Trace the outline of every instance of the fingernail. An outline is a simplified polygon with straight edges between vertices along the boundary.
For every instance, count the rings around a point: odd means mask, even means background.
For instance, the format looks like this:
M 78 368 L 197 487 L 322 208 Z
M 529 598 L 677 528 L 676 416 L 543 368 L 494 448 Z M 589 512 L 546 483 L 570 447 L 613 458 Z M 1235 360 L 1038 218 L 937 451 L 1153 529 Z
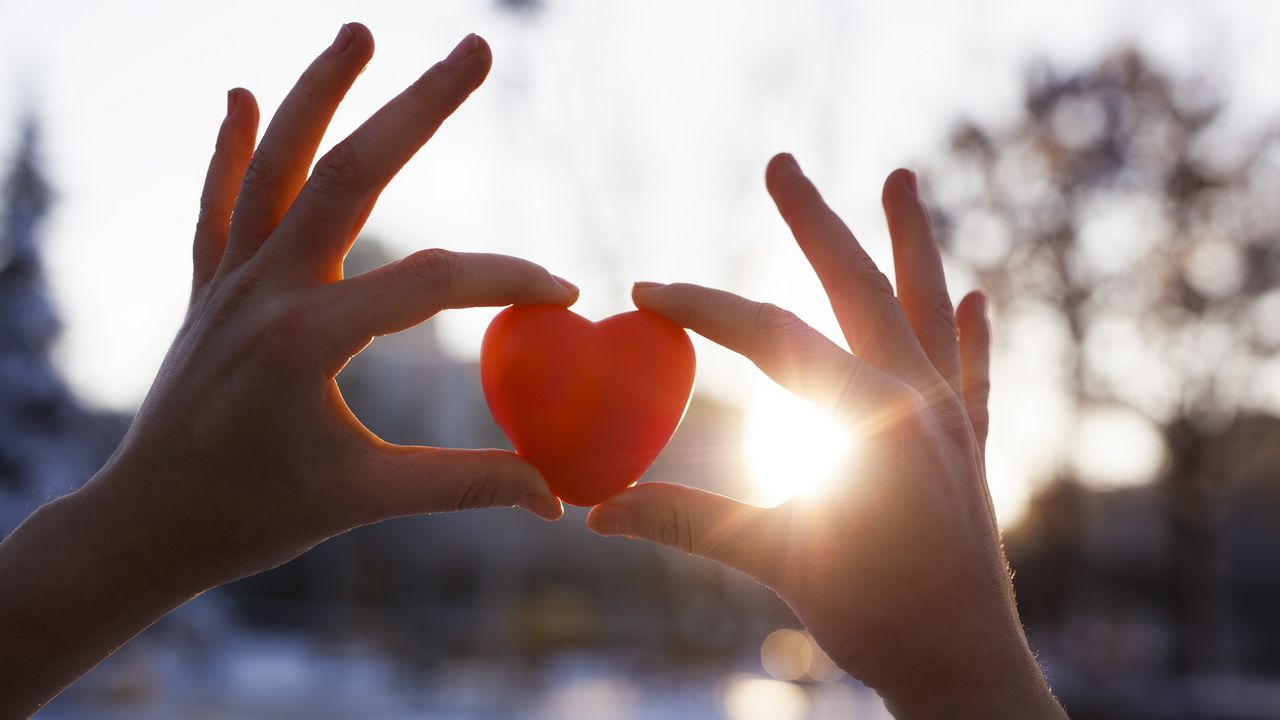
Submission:
M 350 45 L 353 38 L 353 33 L 348 23 L 341 26 L 341 27 L 336 37 L 329 48 L 331 52 L 336 54 L 342 52 Z
M 987 317 L 987 296 L 981 292 L 977 292 L 975 295 L 975 303 L 980 314 L 985 318 Z
M 559 502 L 535 493 L 529 493 L 516 504 L 523 509 L 547 520 L 556 520 L 560 518 L 563 512 L 562 508 Z
M 454 65 L 459 64 L 479 48 L 480 43 L 477 35 L 472 33 L 463 38 L 448 55 L 443 62 L 447 65 Z
M 591 531 L 603 536 L 624 535 L 631 534 L 633 525 L 631 513 L 626 509 L 616 505 L 597 509 L 589 517 L 588 527 Z
M 665 284 L 654 282 L 643 281 L 634 283 L 633 290 L 648 290 L 663 287 Z
M 802 174 L 802 171 L 795 157 L 789 153 L 782 153 L 780 156 L 783 162 L 783 167 L 797 174 Z
M 919 200 L 918 186 L 916 173 L 910 170 L 906 170 L 907 177 L 906 184 L 913 199 Z
M 552 277 L 561 285 L 565 288 L 574 292 L 579 292 L 579 288 L 571 282 L 559 276 L 553 275 Z
M 227 104 L 226 115 L 230 116 L 234 113 L 238 100 L 238 95 L 234 89 L 232 89 L 227 92 Z

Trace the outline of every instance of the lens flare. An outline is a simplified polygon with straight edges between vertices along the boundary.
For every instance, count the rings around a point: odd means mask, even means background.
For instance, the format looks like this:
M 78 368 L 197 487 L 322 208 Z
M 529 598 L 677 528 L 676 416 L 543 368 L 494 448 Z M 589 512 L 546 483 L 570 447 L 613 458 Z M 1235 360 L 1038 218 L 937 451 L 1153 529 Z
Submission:
M 811 403 L 790 393 L 778 386 L 770 384 L 759 391 L 747 404 L 744 432 L 744 459 L 750 485 L 748 501 L 764 507 L 776 506 L 798 495 L 816 493 L 830 484 L 855 447 L 851 429 Z

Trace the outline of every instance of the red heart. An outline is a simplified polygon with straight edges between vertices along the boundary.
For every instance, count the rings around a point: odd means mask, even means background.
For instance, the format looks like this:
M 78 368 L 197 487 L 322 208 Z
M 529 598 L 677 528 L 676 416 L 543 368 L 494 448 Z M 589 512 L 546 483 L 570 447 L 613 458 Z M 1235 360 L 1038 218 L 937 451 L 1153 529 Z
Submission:
M 482 345 L 480 365 L 483 391 L 494 418 L 520 454 L 538 468 L 552 490 L 566 503 L 583 506 L 595 505 L 636 482 L 667 443 L 683 416 L 694 381 L 695 359 L 692 344 L 683 329 L 650 311 L 632 311 L 594 323 L 564 308 L 542 305 L 509 307 L 498 314 L 487 329 Z

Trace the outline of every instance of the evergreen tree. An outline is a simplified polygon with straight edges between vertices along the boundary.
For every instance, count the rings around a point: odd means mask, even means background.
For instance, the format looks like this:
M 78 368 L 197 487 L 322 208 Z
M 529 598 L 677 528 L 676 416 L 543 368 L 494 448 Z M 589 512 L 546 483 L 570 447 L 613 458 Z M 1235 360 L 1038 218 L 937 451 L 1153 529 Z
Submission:
M 51 349 L 62 326 L 47 290 L 38 233 L 52 201 L 52 192 L 39 167 L 37 122 L 30 118 L 25 122 L 15 161 L 3 185 L 4 208 L 0 228 L 0 534 L 8 532 L 42 501 L 75 488 L 91 475 L 123 435 L 126 422 L 122 417 L 87 412 L 70 392 L 51 359 Z

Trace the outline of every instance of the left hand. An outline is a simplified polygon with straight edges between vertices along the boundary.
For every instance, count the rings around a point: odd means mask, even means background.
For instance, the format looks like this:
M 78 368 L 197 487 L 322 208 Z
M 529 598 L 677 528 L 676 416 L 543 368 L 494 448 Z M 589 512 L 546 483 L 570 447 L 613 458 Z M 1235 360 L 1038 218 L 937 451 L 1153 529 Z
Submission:
M 255 152 L 252 147 L 257 110 L 249 92 L 235 89 L 207 179 L 195 243 L 193 292 L 187 318 L 119 454 L 85 492 L 111 495 L 146 528 L 163 528 L 185 565 L 200 565 L 205 585 L 230 580 L 277 565 L 326 538 L 356 526 L 395 516 L 521 503 L 552 520 L 563 510 L 533 466 L 510 452 L 394 446 L 375 437 L 347 410 L 334 376 L 375 337 L 417 325 L 442 309 L 522 303 L 571 304 L 577 291 L 533 263 L 505 256 L 425 250 L 355 277 L 342 280 L 342 260 L 386 183 L 484 79 L 492 60 L 486 44 L 474 35 L 325 155 L 306 177 L 317 145 L 336 106 L 372 53 L 372 38 L 362 25 L 345 25 L 334 45 L 319 56 L 283 103 Z
M 553 521 L 563 509 L 533 465 L 510 452 L 395 446 L 363 428 L 344 403 L 334 376 L 375 337 L 414 326 L 445 308 L 539 303 L 569 305 L 577 289 L 532 263 L 510 257 L 430 249 L 345 280 L 341 262 L 387 182 L 484 79 L 492 62 L 487 44 L 473 34 L 321 159 L 307 177 L 313 158 L 335 108 L 373 53 L 372 37 L 363 26 L 350 23 L 308 69 L 283 102 L 255 151 L 258 110 L 250 92 L 233 89 L 206 181 L 195 238 L 193 288 L 187 316 L 122 446 L 103 469 L 79 491 L 41 507 L 0 546 L 0 593 L 0 717 L 27 714 L 154 620 L 208 588 L 273 567 L 352 527 L 396 516 L 515 504 Z

